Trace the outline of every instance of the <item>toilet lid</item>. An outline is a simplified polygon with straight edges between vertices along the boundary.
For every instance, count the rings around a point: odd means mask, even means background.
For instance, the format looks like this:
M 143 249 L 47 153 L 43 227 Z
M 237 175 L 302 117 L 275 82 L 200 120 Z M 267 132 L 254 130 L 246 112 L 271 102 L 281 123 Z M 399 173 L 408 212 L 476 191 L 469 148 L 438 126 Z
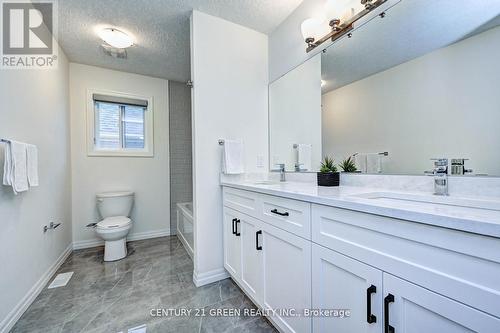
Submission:
M 102 228 L 115 228 L 124 227 L 130 224 L 131 223 L 131 219 L 127 217 L 121 216 L 117 216 L 119 217 L 109 217 L 97 223 L 97 227 Z

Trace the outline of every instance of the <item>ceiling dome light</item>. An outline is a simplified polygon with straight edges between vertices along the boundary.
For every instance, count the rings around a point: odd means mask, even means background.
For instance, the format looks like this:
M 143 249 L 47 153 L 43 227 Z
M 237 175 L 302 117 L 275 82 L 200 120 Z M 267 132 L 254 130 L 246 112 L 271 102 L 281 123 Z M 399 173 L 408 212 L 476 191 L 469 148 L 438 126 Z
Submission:
M 113 28 L 105 28 L 99 32 L 99 36 L 103 41 L 112 46 L 116 48 L 123 49 L 132 46 L 134 43 L 131 37 L 127 34 L 117 29 Z

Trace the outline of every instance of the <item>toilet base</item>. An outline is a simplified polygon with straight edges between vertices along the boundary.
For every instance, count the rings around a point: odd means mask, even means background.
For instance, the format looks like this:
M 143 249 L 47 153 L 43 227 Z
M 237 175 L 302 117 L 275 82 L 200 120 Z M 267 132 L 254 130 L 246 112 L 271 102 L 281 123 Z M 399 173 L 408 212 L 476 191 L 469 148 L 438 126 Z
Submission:
M 105 241 L 104 258 L 104 262 L 111 261 L 116 261 L 124 258 L 127 256 L 126 239 L 126 238 L 110 241 Z

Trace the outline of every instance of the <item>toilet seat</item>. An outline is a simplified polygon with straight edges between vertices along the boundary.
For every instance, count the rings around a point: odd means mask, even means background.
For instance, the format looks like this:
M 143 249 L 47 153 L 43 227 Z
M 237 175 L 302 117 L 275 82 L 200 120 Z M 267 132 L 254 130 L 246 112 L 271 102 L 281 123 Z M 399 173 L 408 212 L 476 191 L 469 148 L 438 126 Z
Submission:
M 131 224 L 131 219 L 127 217 L 123 216 L 118 216 L 114 217 L 110 217 L 106 218 L 98 223 L 97 223 L 96 227 L 99 229 L 104 229 L 106 230 L 127 227 Z

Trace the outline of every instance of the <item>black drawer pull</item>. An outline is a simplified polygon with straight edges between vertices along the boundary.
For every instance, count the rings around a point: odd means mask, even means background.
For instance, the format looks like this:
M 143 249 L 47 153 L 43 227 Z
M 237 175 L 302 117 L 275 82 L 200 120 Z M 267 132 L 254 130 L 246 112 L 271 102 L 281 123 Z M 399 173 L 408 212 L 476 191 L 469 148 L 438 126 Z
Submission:
M 236 219 L 235 224 L 235 235 L 237 236 L 241 236 L 241 234 L 242 233 L 238 232 L 238 226 L 241 221 L 240 219 Z
M 287 212 L 283 212 L 283 213 L 278 211 L 277 209 L 273 209 L 272 211 L 271 209 L 271 213 L 276 214 L 282 216 L 289 216 L 289 213 Z
M 390 325 L 389 305 L 391 303 L 395 301 L 394 297 L 392 294 L 388 294 L 384 299 L 384 317 L 385 315 L 384 322 L 385 320 L 384 327 L 384 332 L 387 333 L 395 333 L 395 331 L 394 327 Z
M 367 321 L 370 325 L 372 323 L 376 323 L 376 316 L 371 313 L 371 295 L 375 293 L 376 293 L 376 286 L 372 285 L 368 288 L 367 289 L 366 293 L 367 301 Z
M 236 234 L 235 228 L 235 224 L 237 220 L 235 217 L 232 221 L 232 233 L 233 235 Z
M 262 233 L 262 230 L 260 230 L 256 232 L 256 250 L 262 250 L 262 246 L 259 245 L 259 235 L 263 234 Z

